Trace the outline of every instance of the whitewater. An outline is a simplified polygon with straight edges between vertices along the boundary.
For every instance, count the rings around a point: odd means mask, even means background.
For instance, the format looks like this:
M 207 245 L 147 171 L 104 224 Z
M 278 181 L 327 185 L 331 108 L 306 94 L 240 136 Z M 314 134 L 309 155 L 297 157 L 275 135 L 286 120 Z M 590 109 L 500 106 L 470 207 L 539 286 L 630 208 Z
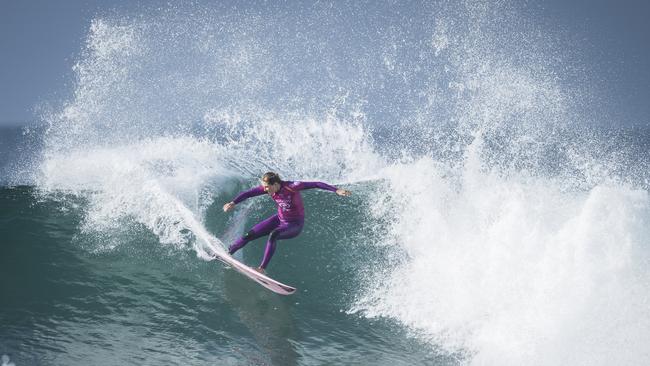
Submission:
M 167 321 L 198 323 L 207 333 L 182 332 L 187 353 L 170 343 L 163 343 L 183 358 L 155 355 L 156 343 L 133 348 L 116 340 L 106 342 L 93 363 L 158 361 L 194 364 L 367 364 L 498 365 L 640 365 L 650 363 L 650 208 L 647 143 L 641 136 L 602 126 L 595 112 L 600 94 L 589 92 L 593 78 L 580 55 L 559 30 L 545 32 L 514 4 L 466 1 L 453 3 L 390 4 L 389 11 L 370 4 L 315 3 L 287 6 L 268 4 L 255 8 L 185 4 L 129 14 L 99 16 L 93 20 L 75 66 L 72 96 L 42 112 L 43 126 L 32 133 L 42 148 L 20 167 L 7 185 L 27 184 L 32 203 L 64 217 L 71 231 L 62 242 L 76 256 L 88 256 L 105 274 L 128 263 L 156 268 L 151 275 L 174 288 L 212 283 L 191 296 L 209 309 L 195 317 L 173 306 L 159 308 Z M 268 274 L 298 288 L 297 299 L 279 300 L 252 286 L 240 295 L 227 269 L 208 263 L 211 253 L 221 250 L 274 208 L 265 199 L 250 200 L 230 216 L 219 209 L 240 191 L 254 186 L 265 171 L 275 171 L 288 180 L 323 181 L 353 191 L 350 201 L 319 193 L 304 194 L 307 208 L 306 234 L 293 244 L 281 242 Z M 133 336 L 157 321 L 133 316 L 115 329 Z M 70 354 L 91 335 L 74 331 L 69 346 L 53 347 L 53 353 Z M 13 346 L 25 331 L 17 324 L 0 339 Z M 123 292 L 147 293 L 125 275 Z M 239 324 L 210 318 L 210 311 L 239 318 Z M 259 247 L 239 258 L 253 265 L 259 260 Z M 263 312 L 246 297 L 258 298 L 277 312 Z M 207 336 L 229 338 L 228 347 L 205 341 Z M 63 360 L 74 365 L 92 353 L 86 352 Z M 57 358 L 44 356 L 34 363 L 57 363 Z M 74 316 L 60 321 L 74 329 Z M 163 279 L 187 271 L 175 280 Z

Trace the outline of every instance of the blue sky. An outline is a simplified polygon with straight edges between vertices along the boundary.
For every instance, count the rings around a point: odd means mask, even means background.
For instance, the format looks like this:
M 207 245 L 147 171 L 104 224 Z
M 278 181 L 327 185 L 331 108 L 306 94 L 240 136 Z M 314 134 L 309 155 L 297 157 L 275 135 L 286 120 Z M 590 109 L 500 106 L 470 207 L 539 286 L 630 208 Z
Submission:
M 38 119 L 36 110 L 41 105 L 58 101 L 67 97 L 73 80 L 72 66 L 83 45 L 84 38 L 92 19 L 105 13 L 133 11 L 129 1 L 71 0 L 54 1 L 32 0 L 0 0 L 0 125 L 25 125 Z M 544 25 L 556 25 L 568 30 L 585 48 L 579 52 L 585 52 L 594 63 L 590 67 L 607 80 L 605 92 L 618 110 L 615 123 L 646 126 L 650 124 L 650 39 L 650 3 L 643 1 L 567 1 L 550 0 L 543 3 L 541 10 L 536 6 L 535 14 Z M 148 1 L 148 5 L 165 3 Z
M 72 70 L 76 57 L 80 51 L 92 19 L 106 12 L 125 9 L 128 2 L 89 0 L 65 0 L 59 1 L 37 0 L 0 0 L 0 77 L 0 125 L 22 125 L 34 121 L 37 117 L 35 109 L 42 104 L 65 98 L 70 89 L 73 75 Z

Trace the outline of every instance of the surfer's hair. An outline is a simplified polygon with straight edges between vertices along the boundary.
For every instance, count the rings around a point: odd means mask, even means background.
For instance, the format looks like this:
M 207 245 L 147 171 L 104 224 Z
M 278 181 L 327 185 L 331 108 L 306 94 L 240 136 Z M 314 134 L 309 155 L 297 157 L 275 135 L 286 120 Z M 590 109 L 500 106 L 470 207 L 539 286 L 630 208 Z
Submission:
M 270 185 L 272 185 L 276 183 L 280 183 L 282 182 L 280 177 L 277 173 L 273 172 L 267 172 L 261 177 L 262 181 Z

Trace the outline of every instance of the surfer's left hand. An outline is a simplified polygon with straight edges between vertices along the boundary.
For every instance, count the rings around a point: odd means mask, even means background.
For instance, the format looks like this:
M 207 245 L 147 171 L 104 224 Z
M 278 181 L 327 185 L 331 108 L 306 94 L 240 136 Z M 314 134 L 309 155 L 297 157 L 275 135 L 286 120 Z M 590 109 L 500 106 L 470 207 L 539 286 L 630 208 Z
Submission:
M 342 196 L 350 196 L 351 194 L 351 192 L 347 190 L 343 189 L 337 189 L 336 192 L 337 195 Z

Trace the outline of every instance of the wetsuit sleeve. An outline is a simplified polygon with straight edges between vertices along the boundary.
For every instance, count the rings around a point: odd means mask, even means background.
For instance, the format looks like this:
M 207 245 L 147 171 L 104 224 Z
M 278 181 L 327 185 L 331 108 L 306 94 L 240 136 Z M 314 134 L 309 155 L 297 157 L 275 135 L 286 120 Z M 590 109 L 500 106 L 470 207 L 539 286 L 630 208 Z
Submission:
M 258 186 L 246 191 L 239 193 L 232 202 L 236 204 L 238 204 L 243 201 L 249 198 L 257 196 L 262 195 L 265 193 L 264 189 L 262 186 Z
M 321 182 L 296 182 L 290 187 L 296 190 L 312 189 L 315 188 L 326 190 L 334 192 L 338 189 L 337 188 L 328 184 Z

